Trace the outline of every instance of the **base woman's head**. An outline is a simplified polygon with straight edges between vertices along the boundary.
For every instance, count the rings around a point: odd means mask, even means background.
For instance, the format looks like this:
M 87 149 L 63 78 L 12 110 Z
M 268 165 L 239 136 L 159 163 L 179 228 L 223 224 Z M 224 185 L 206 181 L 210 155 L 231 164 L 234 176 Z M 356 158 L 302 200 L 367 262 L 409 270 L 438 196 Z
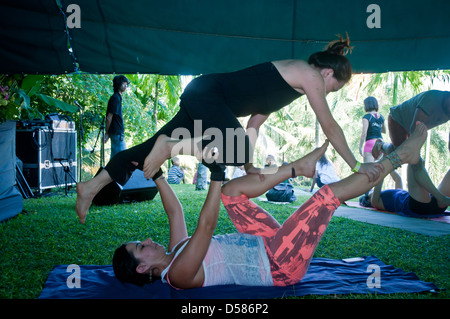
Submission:
M 118 248 L 116 250 L 113 257 L 113 267 L 115 275 L 119 280 L 132 283 L 138 285 L 142 285 L 151 282 L 154 273 L 160 274 L 160 267 L 158 267 L 158 262 L 160 261 L 161 257 L 165 255 L 165 248 L 149 239 L 143 242 L 130 242 L 122 245 Z M 154 270 L 156 266 L 157 271 Z

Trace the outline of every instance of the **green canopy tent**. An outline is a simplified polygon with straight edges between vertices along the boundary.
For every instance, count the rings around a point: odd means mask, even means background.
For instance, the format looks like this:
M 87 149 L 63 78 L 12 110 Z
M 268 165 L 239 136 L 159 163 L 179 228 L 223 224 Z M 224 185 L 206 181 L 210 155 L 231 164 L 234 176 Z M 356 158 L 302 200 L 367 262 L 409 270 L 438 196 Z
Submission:
M 317 0 L 173 0 L 167 1 L 145 0 L 120 1 L 80 0 L 2 0 L 0 4 L 1 15 L 0 24 L 0 73 L 55 74 L 79 71 L 94 73 L 131 73 L 198 74 L 234 70 L 265 61 L 290 58 L 306 59 L 313 52 L 320 50 L 338 34 L 348 33 L 355 48 L 349 57 L 355 73 L 382 72 L 408 70 L 450 69 L 450 0 Z

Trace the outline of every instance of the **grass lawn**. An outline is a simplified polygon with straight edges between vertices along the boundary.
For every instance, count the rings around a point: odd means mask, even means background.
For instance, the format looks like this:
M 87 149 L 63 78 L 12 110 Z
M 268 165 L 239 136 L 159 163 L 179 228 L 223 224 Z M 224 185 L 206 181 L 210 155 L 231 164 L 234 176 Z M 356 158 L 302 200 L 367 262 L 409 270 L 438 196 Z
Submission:
M 121 243 L 131 240 L 143 240 L 149 237 L 164 245 L 168 244 L 168 228 L 167 219 L 162 207 L 159 193 L 153 201 L 104 207 L 91 207 L 85 226 L 80 224 L 74 210 L 76 197 L 73 189 L 68 196 L 54 195 L 24 201 L 25 212 L 9 220 L 0 223 L 0 299 L 34 299 L 38 297 L 49 273 L 56 264 L 110 264 L 113 252 Z M 433 237 L 381 226 L 367 224 L 339 217 L 333 217 L 329 226 L 314 256 L 337 259 L 360 256 L 375 255 L 384 262 L 408 272 L 413 271 L 421 280 L 434 283 L 445 290 L 438 294 L 427 293 L 417 294 L 328 296 L 322 297 L 310 296 L 305 298 L 396 298 L 409 299 L 448 298 L 450 285 L 449 270 L 449 260 L 450 236 Z M 174 189 L 183 204 L 189 233 L 195 229 L 200 209 L 206 196 L 206 191 L 194 191 L 194 185 L 175 185 Z M 274 215 L 280 223 L 284 221 L 305 198 L 299 198 L 291 205 L 278 205 L 262 202 L 257 203 Z M 222 206 L 216 234 L 233 233 L 235 229 Z

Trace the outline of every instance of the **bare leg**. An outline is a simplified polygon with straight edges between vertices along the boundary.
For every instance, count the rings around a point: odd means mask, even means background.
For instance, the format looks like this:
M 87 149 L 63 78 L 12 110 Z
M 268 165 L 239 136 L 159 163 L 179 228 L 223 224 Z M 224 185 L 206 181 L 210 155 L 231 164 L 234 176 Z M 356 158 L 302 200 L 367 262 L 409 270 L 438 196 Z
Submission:
M 227 183 L 222 188 L 222 194 L 229 196 L 239 196 L 244 194 L 250 198 L 258 197 L 276 185 L 291 177 L 292 177 L 292 168 L 294 168 L 296 176 L 300 176 L 313 177 L 315 170 L 315 164 L 325 152 L 329 143 L 327 140 L 322 146 L 302 158 L 287 165 L 279 167 L 276 173 L 264 175 L 266 177 L 261 181 L 258 175 L 254 174 L 249 174 L 240 178 L 234 179 Z
M 400 174 L 398 174 L 398 172 L 394 170 L 390 174 L 391 177 L 394 181 L 395 189 L 403 189 L 403 185 L 402 180 Z
M 436 199 L 438 203 L 439 207 L 445 207 L 450 205 L 450 197 L 446 196 L 445 194 L 441 193 L 439 189 L 435 187 L 428 174 L 425 169 L 424 164 L 421 158 L 417 164 L 412 164 L 408 165 L 408 188 L 410 193 L 412 197 L 421 202 L 429 202 L 430 198 L 429 194 L 432 194 Z M 415 187 L 411 190 L 410 183 Z
M 95 196 L 103 187 L 107 185 L 113 181 L 109 174 L 106 170 L 102 170 L 97 176 L 90 180 L 86 182 L 79 182 L 76 187 L 77 191 L 76 212 L 78 216 L 81 223 L 84 224 L 86 219 L 87 213 L 92 203 L 92 201 Z
M 416 177 L 414 173 L 414 169 L 412 165 L 408 165 L 407 168 L 408 191 L 411 197 L 418 201 L 423 203 L 427 203 L 431 201 L 431 197 L 429 191 L 428 193 L 427 189 L 422 186 L 420 182 Z
M 383 181 L 382 181 L 374 187 L 374 189 L 371 195 L 371 205 L 375 208 L 382 210 L 386 210 L 385 209 L 383 202 L 381 198 L 381 191 L 383 183 Z
M 330 184 L 331 189 L 340 202 L 354 198 L 366 192 L 381 182 L 390 172 L 394 170 L 393 166 L 388 158 L 383 158 L 380 163 L 384 166 L 384 170 L 377 179 L 370 183 L 368 179 L 364 174 L 353 174 L 346 178 L 336 183 Z M 420 149 L 425 141 L 427 136 L 427 128 L 423 123 L 419 123 L 416 128 L 413 134 L 402 144 L 395 151 L 403 163 L 414 164 L 418 163 L 420 159 Z
M 198 147 L 197 143 L 208 136 L 203 136 L 186 139 L 173 139 L 162 133 L 157 139 L 152 149 L 145 159 L 143 167 L 144 177 L 151 178 L 157 173 L 163 163 L 168 159 L 177 155 L 190 155 L 194 156 L 199 160 L 206 157 Z M 210 151 L 205 149 L 203 152 Z

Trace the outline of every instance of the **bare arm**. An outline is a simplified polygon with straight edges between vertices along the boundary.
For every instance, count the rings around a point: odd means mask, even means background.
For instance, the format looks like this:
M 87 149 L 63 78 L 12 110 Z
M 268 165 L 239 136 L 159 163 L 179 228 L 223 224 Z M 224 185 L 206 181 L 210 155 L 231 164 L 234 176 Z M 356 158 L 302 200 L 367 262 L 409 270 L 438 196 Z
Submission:
M 255 147 L 256 141 L 259 133 L 259 129 L 262 124 L 267 120 L 268 116 L 269 115 L 257 114 L 253 114 L 249 119 L 248 121 L 246 130 L 253 148 Z
M 109 137 L 109 129 L 112 121 L 113 115 L 112 113 L 108 113 L 106 117 L 105 124 L 105 131 L 104 142 L 106 143 L 108 141 Z
M 259 129 L 264 122 L 266 121 L 269 116 L 270 115 L 258 114 L 253 114 L 249 119 L 247 123 L 247 127 L 246 129 L 248 137 L 250 141 L 251 146 L 250 153 L 250 162 L 246 164 L 245 165 L 245 170 L 248 174 L 249 170 L 249 169 L 253 168 L 253 153 L 255 148 L 256 142 L 257 138 L 258 140 Z
M 193 235 L 184 249 L 174 261 L 169 271 L 169 275 L 171 284 L 179 288 L 185 289 L 197 287 L 202 287 L 204 280 L 204 274 L 202 264 L 204 258 L 209 248 L 210 243 L 217 224 L 218 216 L 220 207 L 221 191 L 221 182 L 217 181 L 211 181 L 207 197 L 201 211 L 197 227 Z
M 352 169 L 356 167 L 357 161 L 349 147 L 344 134 L 341 128 L 333 117 L 326 100 L 326 92 L 324 80 L 320 73 L 313 69 L 303 67 L 298 70 L 299 84 L 304 92 L 307 96 L 310 104 L 319 122 L 324 133 L 338 153 L 339 153 L 344 160 Z M 378 163 L 365 163 L 367 164 L 362 164 L 358 172 L 366 174 L 369 178 L 370 182 L 378 177 L 383 167 Z
M 250 157 L 250 162 L 245 164 L 244 168 L 247 174 L 253 174 L 251 173 L 259 174 L 261 170 L 254 167 L 252 162 L 254 149 L 257 141 L 260 126 L 266 121 L 269 115 L 257 114 L 253 114 L 248 121 L 246 131 L 250 141 L 252 147 L 250 151 L 251 152 Z
M 362 121 L 362 128 L 360 142 L 359 149 L 361 157 L 362 156 L 364 156 L 363 147 L 366 140 L 367 134 L 367 132 L 369 124 L 368 120 L 363 118 Z
M 176 195 L 173 190 L 164 178 L 160 178 L 155 180 L 155 184 L 157 185 L 161 198 L 164 209 L 168 217 L 169 223 L 170 235 L 170 239 L 169 243 L 168 250 L 171 251 L 173 247 L 188 236 L 186 226 L 183 209 Z

